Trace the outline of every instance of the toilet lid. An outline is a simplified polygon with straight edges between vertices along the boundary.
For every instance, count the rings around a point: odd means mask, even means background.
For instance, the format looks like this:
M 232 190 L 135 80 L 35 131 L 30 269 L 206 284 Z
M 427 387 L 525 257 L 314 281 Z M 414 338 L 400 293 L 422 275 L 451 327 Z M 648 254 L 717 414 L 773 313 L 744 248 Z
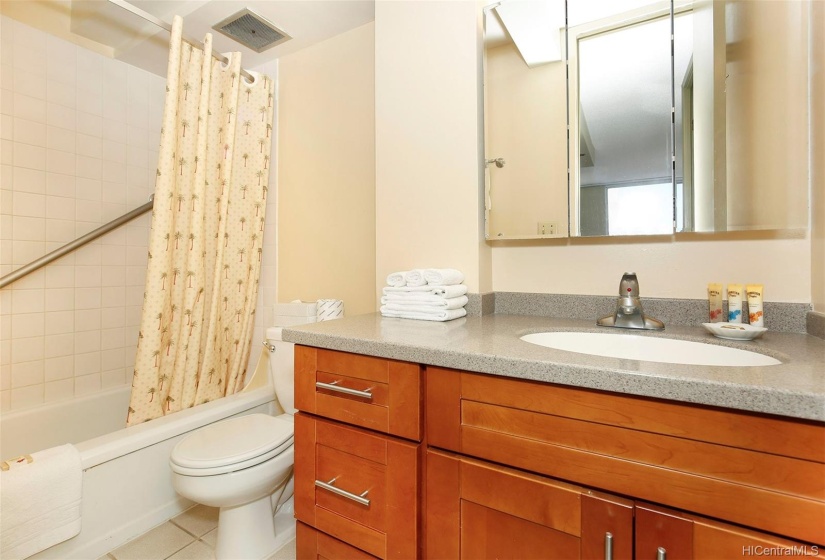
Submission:
M 237 466 L 240 462 L 246 468 L 263 461 L 277 454 L 272 452 L 292 444 L 294 429 L 293 422 L 265 414 L 250 414 L 217 422 L 195 431 L 187 436 L 177 444 L 171 455 L 171 463 L 186 470 L 194 469 L 221 470 L 229 466 Z M 253 461 L 259 457 L 261 461 Z

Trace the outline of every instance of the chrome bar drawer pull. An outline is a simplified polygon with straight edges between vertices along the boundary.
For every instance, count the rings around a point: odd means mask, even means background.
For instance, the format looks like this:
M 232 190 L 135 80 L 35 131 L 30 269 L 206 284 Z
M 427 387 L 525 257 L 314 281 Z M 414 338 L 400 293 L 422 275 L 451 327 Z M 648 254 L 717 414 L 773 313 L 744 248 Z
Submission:
M 363 391 L 349 388 L 338 385 L 339 381 L 335 381 L 331 383 L 324 383 L 319 381 L 315 384 L 317 389 L 318 388 L 355 396 L 371 400 L 373 396 L 371 393 L 372 388 L 369 388 Z
M 605 560 L 613 560 L 613 536 L 611 532 L 606 532 L 605 536 L 604 549 L 604 556 Z
M 658 547 L 657 552 L 657 560 L 666 560 L 666 549 L 662 547 Z
M 338 477 L 335 477 L 328 482 L 324 482 L 319 480 L 315 480 L 315 485 L 336 494 L 354 501 L 365 506 L 370 506 L 370 500 L 365 497 L 369 491 L 368 489 L 359 495 L 354 494 L 334 486 L 334 484 Z

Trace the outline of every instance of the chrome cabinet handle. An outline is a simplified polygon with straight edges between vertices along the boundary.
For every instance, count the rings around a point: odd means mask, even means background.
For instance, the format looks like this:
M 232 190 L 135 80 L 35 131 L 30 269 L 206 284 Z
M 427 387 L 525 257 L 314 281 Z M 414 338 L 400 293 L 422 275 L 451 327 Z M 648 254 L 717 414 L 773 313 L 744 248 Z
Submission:
M 605 560 L 613 560 L 613 536 L 611 532 L 606 532 L 605 536 L 604 547 L 604 556 Z
M 662 547 L 658 547 L 657 552 L 657 560 L 666 560 L 666 549 Z
M 371 393 L 372 387 L 363 391 L 349 388 L 337 385 L 340 381 L 335 381 L 331 383 L 316 382 L 316 387 L 323 389 L 368 399 L 372 399 L 373 395 Z
M 365 506 L 370 506 L 370 500 L 364 497 L 368 494 L 369 490 L 364 491 L 361 495 L 357 495 L 334 486 L 334 482 L 339 478 L 335 477 L 328 482 L 324 482 L 319 480 L 315 480 L 315 485 L 336 494 L 354 501 Z

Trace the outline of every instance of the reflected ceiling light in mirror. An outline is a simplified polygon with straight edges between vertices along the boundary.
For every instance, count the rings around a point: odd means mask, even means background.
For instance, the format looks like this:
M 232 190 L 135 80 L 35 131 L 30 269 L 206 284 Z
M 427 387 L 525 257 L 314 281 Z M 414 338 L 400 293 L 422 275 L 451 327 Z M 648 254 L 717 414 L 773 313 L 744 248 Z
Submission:
M 525 63 L 530 67 L 561 60 L 562 56 L 560 36 L 560 30 L 564 27 L 565 11 L 564 0 L 510 0 L 501 3 L 493 9 L 509 35 L 512 39 Z

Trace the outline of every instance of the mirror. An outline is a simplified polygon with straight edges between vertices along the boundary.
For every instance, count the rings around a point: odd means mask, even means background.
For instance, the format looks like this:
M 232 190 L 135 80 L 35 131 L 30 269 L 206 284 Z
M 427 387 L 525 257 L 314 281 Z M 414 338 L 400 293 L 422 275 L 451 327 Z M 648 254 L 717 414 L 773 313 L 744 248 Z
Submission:
M 804 3 L 703 0 L 676 3 L 645 0 L 577 0 L 561 7 L 562 1 L 511 0 L 485 10 L 485 126 L 487 231 L 488 239 L 522 239 L 565 236 L 635 235 L 770 229 L 806 228 L 808 219 L 807 176 L 807 12 Z M 532 26 L 532 32 L 566 40 L 567 77 L 562 59 L 529 65 L 520 47 L 522 28 L 514 30 L 500 8 L 512 4 L 539 4 L 566 10 L 566 26 L 550 22 Z M 671 58 L 671 27 L 674 38 Z

